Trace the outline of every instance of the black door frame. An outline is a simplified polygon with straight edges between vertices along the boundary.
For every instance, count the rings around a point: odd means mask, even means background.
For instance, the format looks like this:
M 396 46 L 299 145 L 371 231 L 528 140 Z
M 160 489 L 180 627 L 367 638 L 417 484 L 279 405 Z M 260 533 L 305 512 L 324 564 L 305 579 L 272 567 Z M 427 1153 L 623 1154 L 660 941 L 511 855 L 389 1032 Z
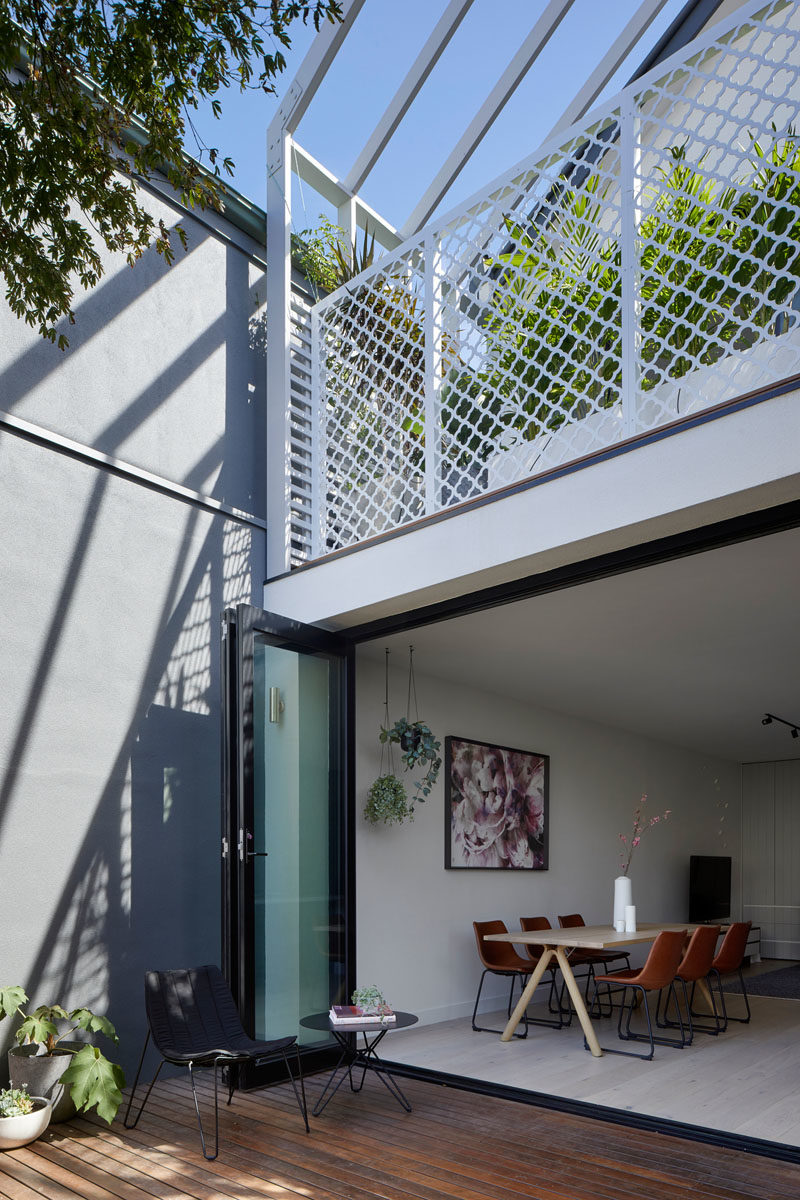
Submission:
M 355 644 L 342 636 L 243 604 L 225 611 L 222 618 L 222 662 L 221 667 L 222 715 L 222 966 L 246 1029 L 252 1034 L 255 1026 L 254 989 L 254 863 L 246 857 L 247 832 L 252 826 L 254 800 L 253 741 L 253 667 L 255 640 L 260 634 L 276 647 L 303 652 L 321 652 L 340 659 L 341 669 L 338 693 L 339 714 L 335 769 L 338 773 L 342 804 L 332 819 L 338 822 L 333 844 L 340 848 L 337 868 L 341 876 L 345 924 L 344 944 L 346 989 L 350 991 L 355 985 L 354 756 Z M 269 1070 L 249 1072 L 241 1082 L 246 1087 L 268 1082 Z M 304 1059 L 313 1059 L 320 1052 L 305 1050 Z

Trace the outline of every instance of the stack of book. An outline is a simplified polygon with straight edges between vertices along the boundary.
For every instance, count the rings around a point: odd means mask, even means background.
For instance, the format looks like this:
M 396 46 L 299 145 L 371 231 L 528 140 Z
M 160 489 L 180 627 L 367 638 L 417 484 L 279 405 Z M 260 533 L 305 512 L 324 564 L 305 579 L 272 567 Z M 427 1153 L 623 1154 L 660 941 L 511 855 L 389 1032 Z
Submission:
M 356 1005 L 333 1005 L 329 1012 L 329 1017 L 332 1024 L 339 1026 L 368 1024 L 378 1026 L 393 1024 L 396 1020 L 396 1015 L 388 1005 L 382 1005 L 379 1012 L 366 1012 Z

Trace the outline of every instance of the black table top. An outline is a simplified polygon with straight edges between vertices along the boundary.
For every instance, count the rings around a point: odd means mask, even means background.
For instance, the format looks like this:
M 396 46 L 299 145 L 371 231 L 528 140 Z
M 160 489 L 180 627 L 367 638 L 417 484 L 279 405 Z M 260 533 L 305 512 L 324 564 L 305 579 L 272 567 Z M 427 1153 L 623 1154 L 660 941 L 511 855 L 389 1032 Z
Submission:
M 378 1032 L 382 1030 L 391 1031 L 408 1027 L 418 1022 L 418 1016 L 408 1012 L 395 1010 L 396 1021 L 390 1023 L 378 1024 L 373 1020 L 366 1020 L 362 1023 L 335 1024 L 330 1020 L 329 1012 L 321 1012 L 302 1017 L 299 1024 L 304 1027 L 329 1032 L 333 1031 L 337 1033 L 360 1032 Z

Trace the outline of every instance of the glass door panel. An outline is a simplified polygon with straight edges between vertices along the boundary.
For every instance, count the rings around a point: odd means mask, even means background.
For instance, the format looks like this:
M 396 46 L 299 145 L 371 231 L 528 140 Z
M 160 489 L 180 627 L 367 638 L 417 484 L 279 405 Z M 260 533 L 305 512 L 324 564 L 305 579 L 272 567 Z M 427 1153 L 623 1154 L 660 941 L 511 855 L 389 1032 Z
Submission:
M 243 605 L 223 617 L 224 780 L 223 795 L 223 963 L 245 1026 L 254 1036 L 268 1039 L 296 1034 L 312 1058 L 320 1048 L 320 1035 L 298 1025 L 301 1017 L 324 1010 L 346 997 L 354 946 L 352 873 L 348 869 L 352 815 L 347 802 L 353 750 L 347 736 L 347 714 L 352 710 L 353 650 L 339 636 Z M 246 1071 L 245 1087 L 269 1081 L 269 1067 Z
M 338 822 L 331 821 L 331 801 L 336 802 L 337 756 L 330 737 L 340 691 L 339 660 L 272 645 L 265 637 L 256 635 L 254 647 L 253 805 L 252 846 L 254 870 L 254 1013 L 256 1037 L 273 1038 L 297 1029 L 300 1016 L 326 1009 L 340 993 L 343 983 L 344 961 L 341 929 L 344 905 L 339 869 Z

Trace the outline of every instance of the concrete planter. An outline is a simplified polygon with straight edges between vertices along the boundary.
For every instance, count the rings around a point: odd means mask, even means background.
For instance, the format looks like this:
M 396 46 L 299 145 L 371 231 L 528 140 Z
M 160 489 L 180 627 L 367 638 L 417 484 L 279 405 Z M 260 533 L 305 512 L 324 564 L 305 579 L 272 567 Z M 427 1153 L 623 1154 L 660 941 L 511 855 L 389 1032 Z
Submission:
M 51 1123 L 57 1123 L 72 1118 L 76 1111 L 69 1092 L 60 1082 L 60 1078 L 70 1064 L 72 1053 L 81 1049 L 85 1043 L 77 1042 L 63 1043 L 53 1055 L 36 1054 L 39 1046 L 35 1044 L 11 1047 L 8 1052 L 8 1066 L 11 1085 L 16 1088 L 25 1087 L 31 1096 L 45 1097 L 52 1105 Z
M 0 1151 L 12 1149 L 23 1146 L 35 1140 L 45 1131 L 51 1120 L 52 1109 L 48 1100 L 40 1096 L 32 1096 L 34 1107 L 32 1112 L 24 1115 L 0 1118 Z

